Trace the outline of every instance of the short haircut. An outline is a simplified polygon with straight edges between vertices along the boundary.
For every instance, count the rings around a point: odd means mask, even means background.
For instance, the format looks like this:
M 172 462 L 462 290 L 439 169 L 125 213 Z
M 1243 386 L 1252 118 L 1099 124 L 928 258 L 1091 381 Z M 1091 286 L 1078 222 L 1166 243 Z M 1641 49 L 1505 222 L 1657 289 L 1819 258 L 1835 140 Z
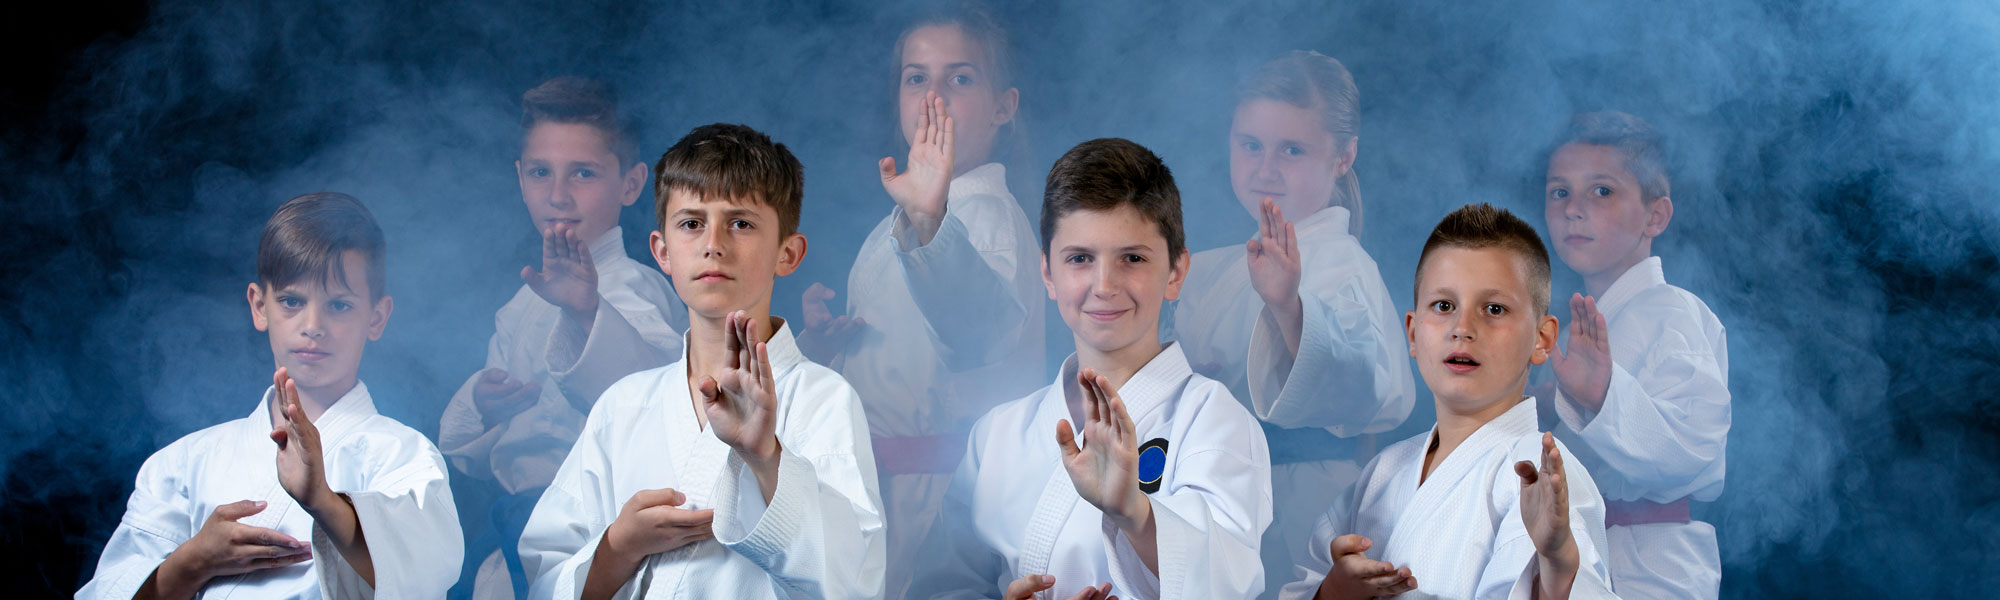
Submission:
M 1169 168 L 1153 152 L 1138 144 L 1121 138 L 1101 138 L 1081 143 L 1067 152 L 1053 165 L 1046 181 L 1040 224 L 1042 253 L 1047 257 L 1058 220 L 1078 210 L 1108 211 L 1122 205 L 1131 205 L 1147 220 L 1155 224 L 1166 241 L 1170 258 L 1176 260 L 1186 251 L 1181 199 Z
M 1480 203 L 1466 205 L 1448 214 L 1436 226 L 1423 246 L 1417 269 L 1417 285 L 1421 286 L 1423 270 L 1434 250 L 1444 248 L 1482 249 L 1495 248 L 1514 253 L 1525 267 L 1532 300 L 1540 316 L 1549 313 L 1551 267 L 1548 254 L 1537 231 L 1530 225 L 1506 210 Z M 1421 297 L 1422 290 L 1420 286 L 1415 292 Z
M 582 77 L 565 76 L 551 79 L 528 91 L 522 97 L 521 127 L 524 138 L 536 125 L 546 122 L 589 125 L 598 130 L 609 148 L 618 158 L 620 171 L 639 161 L 636 125 L 620 108 L 615 92 L 605 83 Z
M 1622 164 L 1638 181 L 1645 202 L 1650 203 L 1658 198 L 1670 196 L 1670 180 L 1667 169 L 1663 137 L 1644 120 L 1631 114 L 1607 111 L 1584 113 L 1574 115 L 1557 143 L 1550 147 L 1549 158 L 1562 147 L 1574 143 L 1604 146 L 1616 149 L 1622 157 Z
M 353 287 L 346 279 L 342 255 L 349 250 L 360 251 L 366 258 L 366 274 L 371 302 L 386 295 L 385 242 L 384 234 L 369 210 L 356 198 L 343 193 L 325 192 L 299 196 L 282 204 L 268 220 L 259 240 L 256 268 L 258 281 L 269 290 L 288 286 L 310 277 L 316 277 L 319 284 L 330 289 L 336 280 L 341 286 Z
M 660 228 L 665 230 L 670 192 L 693 193 L 712 200 L 760 202 L 773 208 L 780 218 L 780 238 L 787 238 L 798 231 L 802 206 L 804 168 L 784 144 L 776 143 L 764 134 L 744 125 L 716 123 L 695 128 L 664 153 L 654 167 L 656 216 Z

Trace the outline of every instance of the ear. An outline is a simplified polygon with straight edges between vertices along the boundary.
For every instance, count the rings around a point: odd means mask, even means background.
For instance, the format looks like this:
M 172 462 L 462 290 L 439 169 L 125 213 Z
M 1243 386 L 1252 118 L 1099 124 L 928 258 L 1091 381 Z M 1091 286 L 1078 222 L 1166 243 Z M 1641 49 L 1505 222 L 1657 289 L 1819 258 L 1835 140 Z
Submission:
M 1011 87 L 998 95 L 997 99 L 994 126 L 998 127 L 1010 123 L 1016 116 L 1018 111 L 1019 93 L 1018 88 Z
M 1048 255 L 1045 251 L 1040 258 L 1041 272 L 1042 280 L 1046 289 L 1048 298 L 1053 301 L 1057 299 Z
M 636 163 L 624 173 L 623 182 L 624 186 L 622 206 L 632 206 L 643 193 L 644 185 L 650 173 L 648 167 L 643 163 Z
M 1339 149 L 1336 154 L 1334 168 L 1336 180 L 1349 174 L 1358 155 L 1358 135 L 1350 138 L 1343 148 Z
M 801 264 L 807 252 L 808 246 L 806 235 L 800 233 L 793 233 L 781 243 L 776 272 L 777 276 L 787 276 L 796 271 Z
M 649 234 L 649 248 L 652 256 L 663 273 L 672 276 L 671 260 L 663 231 L 656 229 Z
M 1414 325 L 1414 320 L 1416 311 L 1412 310 L 1405 313 L 1404 323 L 1406 334 L 1406 348 L 1411 358 L 1417 358 L 1416 333 Z
M 1660 196 L 1647 205 L 1648 219 L 1644 233 L 1646 238 L 1655 238 L 1662 234 L 1672 219 L 1674 208 L 1670 196 Z
M 1191 265 L 1191 256 L 1187 249 L 1183 249 L 1172 265 L 1165 296 L 1165 300 L 1177 300 Z
M 249 284 L 246 296 L 255 329 L 260 332 L 268 331 L 269 322 L 264 310 L 266 298 L 259 284 L 254 282 Z
M 384 332 L 390 316 L 393 311 L 393 297 L 385 295 L 376 301 L 372 308 L 368 339 L 372 341 L 378 341 Z
M 1558 339 L 1559 327 L 1558 320 L 1552 315 L 1543 315 L 1539 320 L 1535 338 L 1534 351 L 1529 359 L 1532 365 L 1542 365 L 1548 360 L 1550 353 L 1554 351 Z

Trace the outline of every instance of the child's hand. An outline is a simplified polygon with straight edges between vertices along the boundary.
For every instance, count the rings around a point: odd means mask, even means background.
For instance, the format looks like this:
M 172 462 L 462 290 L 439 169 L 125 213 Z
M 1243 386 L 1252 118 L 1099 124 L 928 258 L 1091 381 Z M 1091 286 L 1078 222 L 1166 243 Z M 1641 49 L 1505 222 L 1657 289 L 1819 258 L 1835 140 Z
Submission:
M 1068 600 L 1117 600 L 1118 597 L 1109 593 L 1112 587 L 1111 583 L 1106 582 L 1094 587 L 1086 587 L 1068 598 Z
M 834 316 L 825 304 L 836 296 L 836 292 L 819 283 L 813 283 L 802 295 L 803 327 L 798 337 L 798 344 L 802 354 L 817 363 L 827 365 L 837 358 L 866 326 L 865 320 L 844 315 Z
M 265 502 L 244 500 L 216 507 L 195 535 L 169 555 L 156 572 L 163 588 L 177 588 L 188 587 L 197 589 L 211 579 L 292 565 L 311 559 L 312 552 L 309 544 L 272 529 L 240 524 L 238 520 L 259 513 L 267 507 Z
M 636 560 L 651 555 L 669 551 L 713 537 L 712 527 L 713 509 L 689 510 L 680 508 L 687 500 L 684 493 L 668 488 L 639 491 L 624 504 L 619 515 L 605 532 L 603 543 L 629 560 Z
M 1550 365 L 1555 372 L 1561 393 L 1594 413 L 1602 410 L 1612 373 L 1612 363 L 1606 318 L 1597 310 L 1594 298 L 1575 293 L 1570 302 L 1571 311 L 1570 336 L 1567 353 L 1558 346 L 1550 356 Z
M 1542 441 L 1541 469 L 1528 461 L 1518 461 L 1514 468 L 1521 481 L 1520 499 L 1521 517 L 1541 563 L 1555 568 L 1542 570 L 1539 575 L 1546 581 L 1549 577 L 1563 578 L 1564 573 L 1573 578 L 1579 562 L 1577 548 L 1569 527 L 1569 506 L 1567 483 L 1561 456 L 1552 433 L 1545 432 Z
M 541 271 L 537 272 L 530 266 L 522 268 L 521 278 L 535 293 L 546 301 L 564 310 L 566 315 L 586 326 L 593 322 L 598 305 L 598 278 L 593 259 L 585 240 L 580 240 L 572 225 L 558 225 L 543 232 L 543 263 Z
M 1259 234 L 1245 244 L 1252 286 L 1266 305 L 1279 320 L 1280 328 L 1292 352 L 1296 354 L 1303 325 L 1302 306 L 1298 296 L 1302 267 L 1294 225 L 1285 219 L 1281 209 L 1268 197 L 1263 199 L 1259 220 Z
M 1138 446 L 1136 428 L 1123 403 L 1106 379 L 1088 367 L 1079 372 L 1079 384 L 1085 398 L 1086 422 L 1083 430 L 1085 448 L 1079 448 L 1072 426 L 1067 419 L 1059 421 L 1056 436 L 1063 455 L 1062 462 L 1079 495 L 1108 516 L 1126 523 L 1138 522 L 1150 515 L 1151 505 L 1139 488 L 1137 477 Z
M 1035 593 L 1050 589 L 1054 584 L 1054 579 L 1051 575 L 1041 574 L 1031 574 L 1019 578 L 1009 583 L 1001 596 L 1002 600 L 1030 600 Z
M 725 340 L 728 359 L 724 369 L 699 381 L 698 386 L 705 415 L 716 436 L 734 449 L 753 467 L 774 466 L 781 449 L 775 434 L 776 387 L 766 345 L 758 341 L 760 325 L 740 310 L 727 315 Z
M 1327 573 L 1315 596 L 1319 600 L 1354 598 L 1369 598 L 1398 595 L 1416 589 L 1417 584 L 1408 566 L 1399 568 L 1390 563 L 1370 559 L 1363 553 L 1372 546 L 1372 539 L 1349 533 L 1335 538 L 1329 546 L 1334 565 Z
M 483 370 L 474 384 L 472 392 L 475 406 L 481 417 L 485 428 L 490 429 L 510 419 L 531 407 L 539 400 L 541 382 L 525 382 L 512 379 L 507 371 L 497 368 Z
M 284 490 L 310 512 L 316 507 L 328 506 L 328 502 L 343 502 L 337 499 L 329 500 L 334 495 L 325 480 L 319 433 L 316 427 L 307 417 L 300 402 L 296 383 L 290 379 L 287 368 L 280 367 L 273 376 L 277 392 L 271 404 L 274 428 L 268 436 L 277 444 L 276 462 L 279 480 Z
M 908 170 L 898 176 L 896 162 L 893 157 L 883 157 L 878 164 L 883 185 L 892 198 L 902 209 L 922 244 L 928 244 L 940 226 L 945 215 L 949 189 L 954 167 L 954 147 L 955 133 L 953 119 L 947 115 L 944 100 L 934 92 L 927 92 L 924 111 L 920 114 L 908 160 Z

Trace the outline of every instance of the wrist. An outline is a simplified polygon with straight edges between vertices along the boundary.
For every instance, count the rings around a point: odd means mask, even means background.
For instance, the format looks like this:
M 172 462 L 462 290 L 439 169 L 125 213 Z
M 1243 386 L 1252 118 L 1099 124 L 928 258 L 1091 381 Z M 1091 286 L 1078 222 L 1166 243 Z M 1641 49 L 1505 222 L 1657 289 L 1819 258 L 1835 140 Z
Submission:
M 598 307 L 597 302 L 591 302 L 582 307 L 564 307 L 562 311 L 563 316 L 576 326 L 581 327 L 584 331 L 588 331 L 594 322 Z
M 782 454 L 782 446 L 774 435 L 767 440 L 751 448 L 736 449 L 739 455 L 749 467 L 756 471 L 766 473 L 775 472 L 781 460 Z
M 330 489 L 323 479 L 319 479 L 303 498 L 296 499 L 307 513 L 315 522 L 323 524 L 328 522 L 329 517 L 340 512 L 352 512 L 351 505 L 346 498 Z
M 1562 581 L 1573 577 L 1579 568 L 1580 559 L 1577 545 L 1571 536 L 1565 534 L 1555 547 L 1547 549 L 1537 548 L 1536 558 L 1544 578 L 1553 577 Z
M 191 553 L 178 550 L 169 554 L 155 570 L 154 576 L 156 587 L 169 597 L 178 597 L 180 591 L 187 591 L 190 595 L 201 588 L 213 576 L 206 565 L 201 564 Z
M 1130 505 L 1119 509 L 1109 516 L 1113 525 L 1126 534 L 1127 538 L 1136 538 L 1141 536 L 1152 529 L 1152 507 L 1150 502 L 1144 495 L 1140 495 Z

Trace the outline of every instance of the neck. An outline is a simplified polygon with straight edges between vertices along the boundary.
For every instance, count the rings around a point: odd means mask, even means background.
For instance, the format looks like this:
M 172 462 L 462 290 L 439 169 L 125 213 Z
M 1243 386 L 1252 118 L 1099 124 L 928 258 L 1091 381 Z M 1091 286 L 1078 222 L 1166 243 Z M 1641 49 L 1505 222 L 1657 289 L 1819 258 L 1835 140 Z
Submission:
M 1462 403 L 1449 402 L 1441 398 L 1436 401 L 1437 425 L 1422 470 L 1420 483 L 1460 445 L 1481 427 L 1503 415 L 1522 400 L 1525 380 L 1522 385 L 1512 386 L 1511 393 L 1481 404 L 1476 408 L 1462 410 L 1454 407 Z
M 955 179 L 989 163 L 989 153 L 975 154 L 967 152 L 962 152 L 954 158 L 954 170 L 951 176 Z
M 1083 368 L 1089 368 L 1106 378 L 1114 389 L 1122 388 L 1129 379 L 1163 351 L 1166 346 L 1157 341 L 1157 332 L 1150 334 L 1141 342 L 1136 342 L 1125 347 L 1106 352 L 1091 348 L 1080 339 L 1076 340 L 1079 371 Z
M 1584 277 L 1586 290 L 1588 294 L 1594 298 L 1601 299 L 1608 288 L 1633 267 L 1651 257 L 1649 244 L 1638 247 L 1633 255 L 1608 268 Z
M 729 310 L 713 317 L 690 310 L 690 325 L 687 337 L 687 359 L 691 381 L 698 381 L 701 374 L 713 373 L 717 366 L 727 363 L 727 329 L 726 321 Z M 750 319 L 759 324 L 758 339 L 751 343 L 768 341 L 775 333 L 778 323 L 770 316 L 768 304 L 745 309 L 745 313 Z
M 315 421 L 357 385 L 359 379 L 350 377 L 339 382 L 325 386 L 311 388 L 304 386 L 298 386 L 300 404 L 309 420 Z

